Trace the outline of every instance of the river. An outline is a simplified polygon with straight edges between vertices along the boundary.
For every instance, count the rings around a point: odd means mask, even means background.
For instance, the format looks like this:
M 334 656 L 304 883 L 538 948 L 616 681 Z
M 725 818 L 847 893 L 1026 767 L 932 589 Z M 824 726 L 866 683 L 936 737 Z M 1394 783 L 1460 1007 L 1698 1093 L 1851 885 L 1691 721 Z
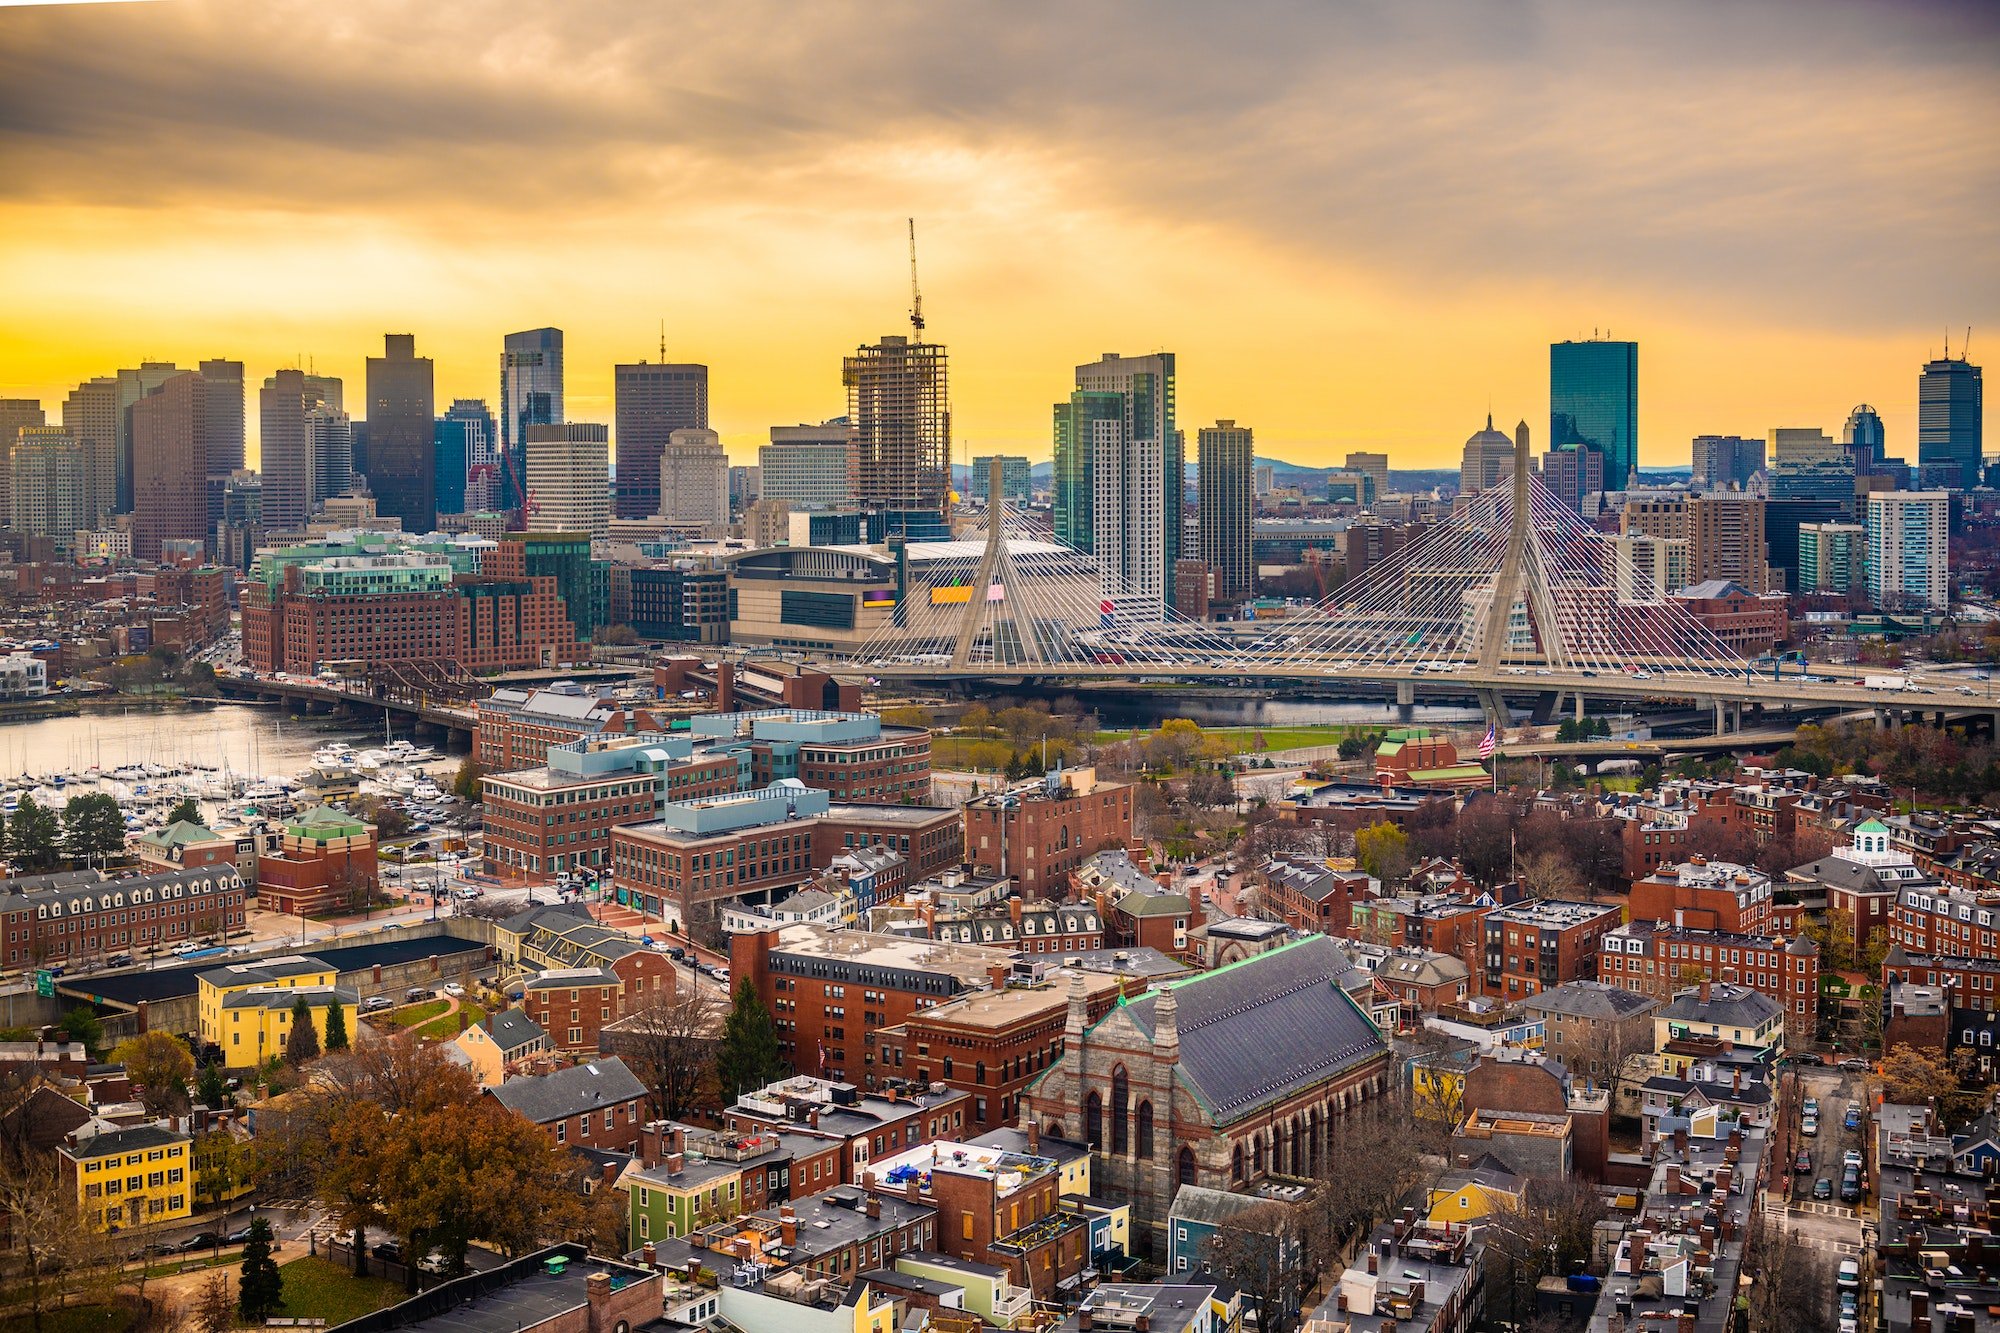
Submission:
M 0 724 L 0 774 L 41 776 L 142 763 L 226 765 L 231 772 L 254 776 L 291 775 L 310 764 L 315 749 L 335 738 L 360 746 L 383 744 L 384 733 L 379 725 L 371 731 L 325 718 L 307 718 L 240 704 L 220 704 L 212 706 L 132 707 Z M 401 724 L 393 734 L 409 737 L 408 723 Z

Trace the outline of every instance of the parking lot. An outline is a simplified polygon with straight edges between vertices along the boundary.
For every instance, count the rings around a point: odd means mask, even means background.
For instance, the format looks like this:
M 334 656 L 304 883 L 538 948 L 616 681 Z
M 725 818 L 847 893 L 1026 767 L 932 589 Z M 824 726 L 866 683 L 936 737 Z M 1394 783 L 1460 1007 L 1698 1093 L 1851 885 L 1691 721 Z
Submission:
M 1844 1155 L 1850 1151 L 1861 1152 L 1866 1161 L 1864 1138 L 1868 1128 L 1865 1119 L 1858 1130 L 1848 1130 L 1843 1122 L 1850 1101 L 1866 1110 L 1866 1074 L 1831 1070 L 1801 1071 L 1801 1081 L 1805 1095 L 1819 1099 L 1819 1127 L 1816 1136 L 1791 1138 L 1795 1152 L 1802 1148 L 1811 1155 L 1811 1170 L 1793 1175 L 1790 1194 L 1794 1203 L 1820 1202 L 1823 1208 L 1827 1203 L 1851 1212 L 1854 1204 L 1843 1204 L 1838 1195 L 1842 1180 Z M 1814 1182 L 1825 1178 L 1834 1193 L 1830 1200 L 1813 1200 Z

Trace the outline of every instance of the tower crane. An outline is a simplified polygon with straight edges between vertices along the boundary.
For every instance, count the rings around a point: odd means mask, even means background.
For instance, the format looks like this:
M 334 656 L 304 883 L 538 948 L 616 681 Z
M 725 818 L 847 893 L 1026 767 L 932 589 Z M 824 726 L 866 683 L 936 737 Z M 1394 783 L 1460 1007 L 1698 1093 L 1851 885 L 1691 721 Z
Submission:
M 912 295 L 912 305 L 910 313 L 910 320 L 914 334 L 914 341 L 920 343 L 925 324 L 922 312 L 921 295 L 918 279 L 916 243 L 913 218 L 908 218 L 908 226 Z

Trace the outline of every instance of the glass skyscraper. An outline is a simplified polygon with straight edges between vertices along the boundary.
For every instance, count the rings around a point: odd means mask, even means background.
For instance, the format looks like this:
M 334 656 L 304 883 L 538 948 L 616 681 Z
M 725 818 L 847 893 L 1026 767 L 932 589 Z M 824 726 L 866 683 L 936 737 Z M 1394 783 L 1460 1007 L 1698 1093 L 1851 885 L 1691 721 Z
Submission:
M 543 328 L 506 334 L 503 345 L 500 398 L 500 453 L 501 490 L 498 505 L 517 510 L 525 504 L 525 447 L 527 426 L 563 424 L 564 418 L 564 372 L 563 331 L 556 328 Z
M 1957 467 L 1957 486 L 1968 490 L 1980 482 L 1983 441 L 1983 389 L 1981 368 L 1961 357 L 1953 360 L 1947 352 L 1943 358 L 1926 363 L 1920 377 L 1918 464 L 1929 476 L 1941 472 L 1946 465 Z
M 1054 494 L 1053 529 L 1056 541 L 1086 553 L 1094 550 L 1094 455 L 1097 447 L 1122 448 L 1125 424 L 1125 403 L 1123 394 L 1078 390 L 1054 408 L 1053 473 Z
M 1637 343 L 1594 339 L 1553 343 L 1550 349 L 1550 448 L 1569 449 L 1585 444 L 1595 446 L 1604 456 L 1604 484 L 1607 489 L 1624 489 L 1637 466 Z

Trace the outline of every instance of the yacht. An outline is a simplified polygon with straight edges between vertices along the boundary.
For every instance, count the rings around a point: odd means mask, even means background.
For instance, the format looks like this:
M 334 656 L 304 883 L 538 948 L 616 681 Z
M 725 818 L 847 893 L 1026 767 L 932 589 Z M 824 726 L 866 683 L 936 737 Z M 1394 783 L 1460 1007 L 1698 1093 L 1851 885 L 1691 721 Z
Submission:
M 429 762 L 437 757 L 435 748 L 427 746 L 418 746 L 405 739 L 398 739 L 388 742 L 382 751 L 392 763 L 416 763 Z

